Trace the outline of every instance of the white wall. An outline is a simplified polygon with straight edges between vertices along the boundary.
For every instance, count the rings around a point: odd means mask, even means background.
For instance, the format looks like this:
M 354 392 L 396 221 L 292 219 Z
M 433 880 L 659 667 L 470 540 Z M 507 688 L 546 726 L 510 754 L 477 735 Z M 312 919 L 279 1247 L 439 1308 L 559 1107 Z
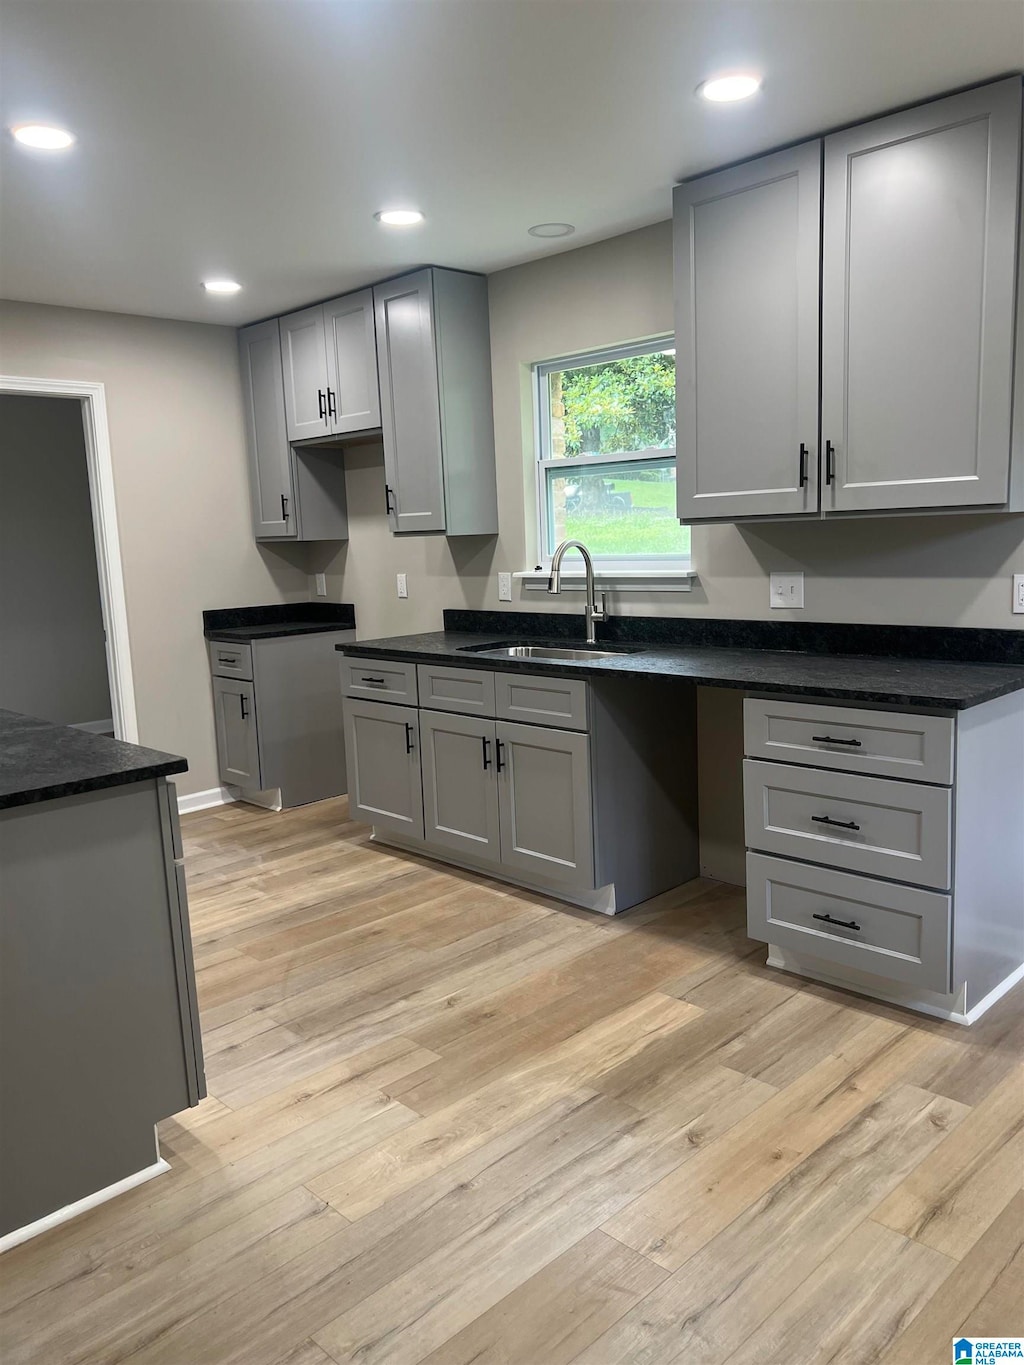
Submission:
M 10 375 L 96 381 L 105 383 L 137 707 L 141 743 L 188 757 L 191 770 L 177 780 L 182 793 L 217 786 L 212 704 L 201 617 L 204 608 L 306 599 L 309 591 L 304 547 L 271 551 L 257 548 L 252 538 L 236 343 L 234 329 L 3 301 L 0 305 L 0 371 Z
M 4 395 L 0 395 L 0 707 L 63 723 L 101 722 L 112 717 L 81 403 L 73 399 Z

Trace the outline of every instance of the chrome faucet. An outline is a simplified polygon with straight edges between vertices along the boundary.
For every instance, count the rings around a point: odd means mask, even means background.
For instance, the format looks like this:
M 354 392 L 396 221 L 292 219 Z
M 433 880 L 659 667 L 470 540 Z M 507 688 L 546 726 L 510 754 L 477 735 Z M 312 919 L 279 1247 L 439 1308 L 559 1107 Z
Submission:
M 586 605 L 585 609 L 586 631 L 586 639 L 589 644 L 596 644 L 595 622 L 606 620 L 605 598 L 603 593 L 599 597 L 595 592 L 594 570 L 591 555 L 584 544 L 576 540 L 566 540 L 559 544 L 552 557 L 550 577 L 547 592 L 553 595 L 559 595 L 561 588 L 561 563 L 566 552 L 573 548 L 579 550 L 584 562 L 586 577 Z

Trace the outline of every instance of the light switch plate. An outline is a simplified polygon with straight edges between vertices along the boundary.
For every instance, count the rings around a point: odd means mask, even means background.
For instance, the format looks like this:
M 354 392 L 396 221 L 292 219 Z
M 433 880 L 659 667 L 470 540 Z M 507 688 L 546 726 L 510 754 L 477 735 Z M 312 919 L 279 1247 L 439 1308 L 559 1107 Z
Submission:
M 499 572 L 497 576 L 498 578 L 498 597 L 499 601 L 512 602 L 512 576 L 510 572 Z
M 319 572 L 315 574 L 316 594 L 319 597 L 327 597 L 326 577 L 324 572 Z
M 397 590 L 397 594 L 400 599 L 408 598 L 407 574 L 403 573 L 396 574 Z
M 804 607 L 804 575 L 802 571 L 785 573 L 777 572 L 770 573 L 770 607 L 797 609 Z
M 1013 574 L 1013 594 L 1012 609 L 1015 614 L 1024 614 L 1024 573 Z

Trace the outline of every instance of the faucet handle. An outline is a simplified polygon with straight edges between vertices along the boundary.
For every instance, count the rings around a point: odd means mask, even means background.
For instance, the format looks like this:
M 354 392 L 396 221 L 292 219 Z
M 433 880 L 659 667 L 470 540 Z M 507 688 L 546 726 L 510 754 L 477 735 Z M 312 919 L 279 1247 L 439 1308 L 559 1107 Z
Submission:
M 594 606 L 592 614 L 592 618 L 596 620 L 603 620 L 607 619 L 606 594 L 602 591 L 596 591 L 594 595 Z

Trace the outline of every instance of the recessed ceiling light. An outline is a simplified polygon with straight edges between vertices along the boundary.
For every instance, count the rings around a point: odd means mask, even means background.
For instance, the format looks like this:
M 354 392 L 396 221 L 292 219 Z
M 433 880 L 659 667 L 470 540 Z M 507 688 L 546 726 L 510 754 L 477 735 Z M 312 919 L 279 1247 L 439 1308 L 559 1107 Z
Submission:
M 704 98 L 713 102 L 729 102 L 745 99 L 753 95 L 761 88 L 762 82 L 758 76 L 744 73 L 736 73 L 708 79 L 697 87 L 697 92 Z
M 73 134 L 58 127 L 39 124 L 25 124 L 12 127 L 11 131 L 14 138 L 25 146 L 42 150 L 61 150 L 69 148 L 76 140 Z
M 558 238 L 572 235 L 576 230 L 574 225 L 564 222 L 549 222 L 537 224 L 528 228 L 528 233 L 539 238 Z
M 239 292 L 242 287 L 240 283 L 231 279 L 221 278 L 203 281 L 203 287 L 207 292 L 217 294 L 233 294 Z
M 412 226 L 423 221 L 424 215 L 420 211 L 412 209 L 391 209 L 376 212 L 374 216 L 377 221 L 390 226 Z

